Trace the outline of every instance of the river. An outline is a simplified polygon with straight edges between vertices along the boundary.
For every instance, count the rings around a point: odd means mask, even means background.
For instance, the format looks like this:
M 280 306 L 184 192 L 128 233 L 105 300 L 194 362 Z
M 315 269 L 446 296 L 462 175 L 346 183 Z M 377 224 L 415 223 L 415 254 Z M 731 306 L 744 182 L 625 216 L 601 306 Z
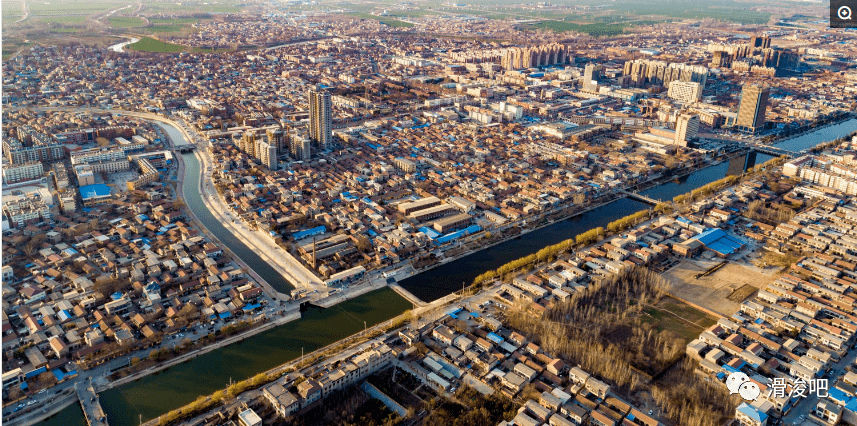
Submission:
M 609 222 L 650 207 L 644 203 L 624 198 L 569 219 L 555 223 L 517 238 L 480 251 L 399 282 L 402 287 L 424 301 L 433 301 L 462 288 L 462 283 L 471 283 L 479 274 L 535 252 L 545 246 L 558 243 L 595 227 L 606 226 Z M 739 173 L 743 170 L 745 157 L 740 157 L 698 171 L 642 192 L 646 196 L 660 200 L 668 200 L 731 174 Z M 800 136 L 777 143 L 776 147 L 794 151 L 798 151 L 840 138 L 857 130 L 857 119 L 851 119 L 844 122 L 828 126 Z M 754 161 L 747 165 L 760 164 L 774 157 L 756 152 Z
M 288 294 L 294 287 L 278 272 L 265 261 L 254 251 L 245 245 L 240 238 L 236 237 L 233 233 L 224 227 L 212 214 L 204 203 L 198 188 L 200 165 L 198 158 L 192 153 L 181 154 L 185 167 L 185 178 L 182 185 L 182 189 L 185 203 L 190 208 L 205 227 L 270 285 L 280 292 Z
M 266 262 L 254 251 L 245 245 L 242 241 L 226 228 L 214 217 L 205 204 L 199 191 L 200 167 L 200 161 L 194 153 L 186 153 L 181 155 L 185 168 L 182 190 L 185 204 L 193 211 L 198 220 L 202 222 L 204 226 L 263 279 L 278 291 L 287 294 L 294 288 L 285 278 Z M 180 146 L 188 144 L 181 132 L 173 126 L 166 123 L 159 123 L 176 146 Z
M 112 45 L 107 48 L 115 52 L 122 53 L 124 52 L 124 47 L 131 44 L 138 42 L 140 39 L 131 37 L 128 41 L 123 42 Z
M 628 198 L 623 198 L 571 218 L 557 222 L 514 239 L 474 253 L 465 257 L 401 281 L 400 285 L 423 301 L 433 301 L 462 288 L 462 283 L 470 284 L 475 277 L 487 270 L 496 268 L 511 261 L 531 254 L 548 245 L 556 244 L 593 228 L 606 225 L 610 222 L 653 206 Z M 730 168 L 730 162 L 723 162 L 643 192 L 644 195 L 657 199 L 666 200 L 724 177 Z M 772 157 L 758 153 L 756 161 L 763 162 Z M 744 156 L 736 160 L 742 169 L 744 164 Z
M 342 303 L 328 309 L 310 307 L 300 319 L 247 338 L 243 341 L 220 348 L 180 364 L 119 387 L 107 390 L 100 394 L 101 403 L 111 426 L 136 426 L 141 415 L 144 422 L 193 401 L 200 395 L 208 395 L 227 386 L 230 381 L 236 382 L 300 357 L 302 348 L 306 354 L 364 330 L 364 323 L 370 327 L 399 315 L 411 307 L 410 303 L 389 288 L 383 288 Z M 78 403 L 40 424 L 62 426 L 79 424 L 83 417 Z
M 156 374 L 102 393 L 101 401 L 111 426 L 135 426 L 141 413 L 145 421 L 194 400 L 197 396 L 209 394 L 225 386 L 231 380 L 238 381 L 298 357 L 301 345 L 308 352 L 360 331 L 363 320 L 372 325 L 392 318 L 410 307 L 410 303 L 388 288 L 383 288 L 327 309 L 312 308 L 299 320 L 248 338 L 243 342 L 224 347 Z M 471 282 L 479 274 L 595 227 L 649 207 L 645 204 L 625 198 L 595 209 L 576 217 L 564 220 L 402 281 L 401 285 L 425 301 L 435 300 L 461 288 L 462 282 Z M 243 252 L 229 232 L 215 221 L 204 205 L 197 189 L 199 162 L 193 154 L 184 154 L 187 179 L 184 183 L 185 201 L 221 240 L 267 280 L 260 270 L 266 268 L 281 278 L 275 271 L 245 246 Z M 718 179 L 743 167 L 743 158 L 703 169 L 644 192 L 648 197 L 668 199 Z M 857 130 L 857 118 L 776 144 L 787 149 L 800 150 L 839 138 Z M 86 425 L 81 409 L 76 403 L 39 425 L 47 426 Z M 757 153 L 756 164 L 761 163 L 772 157 Z

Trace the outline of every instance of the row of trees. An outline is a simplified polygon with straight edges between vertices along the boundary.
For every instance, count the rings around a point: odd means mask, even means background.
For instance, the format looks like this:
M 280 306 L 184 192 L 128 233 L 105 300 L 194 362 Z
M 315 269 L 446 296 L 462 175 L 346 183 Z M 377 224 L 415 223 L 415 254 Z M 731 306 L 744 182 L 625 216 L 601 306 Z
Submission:
M 607 230 L 612 233 L 617 233 L 629 228 L 651 217 L 652 211 L 647 209 L 632 214 L 619 219 L 608 224 Z
M 678 204 L 693 202 L 700 198 L 705 197 L 735 184 L 739 181 L 739 176 L 727 176 L 719 180 L 715 181 L 693 190 L 689 193 L 679 195 L 673 198 L 673 201 Z

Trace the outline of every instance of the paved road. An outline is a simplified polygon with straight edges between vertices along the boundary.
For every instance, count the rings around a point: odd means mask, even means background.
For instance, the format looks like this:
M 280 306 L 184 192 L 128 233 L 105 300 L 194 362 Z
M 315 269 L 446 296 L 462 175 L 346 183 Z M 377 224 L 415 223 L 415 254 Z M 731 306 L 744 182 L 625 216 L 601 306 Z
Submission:
M 799 425 L 808 423 L 809 414 L 813 411 L 820 399 L 816 393 L 810 394 L 807 388 L 806 398 L 801 398 L 795 405 L 787 415 L 783 417 L 783 425 Z M 828 388 L 832 389 L 836 381 L 846 374 L 845 368 L 857 361 L 857 350 L 849 350 L 841 359 L 838 363 L 832 364 L 833 371 L 829 374 L 825 374 L 822 378 L 828 378 Z

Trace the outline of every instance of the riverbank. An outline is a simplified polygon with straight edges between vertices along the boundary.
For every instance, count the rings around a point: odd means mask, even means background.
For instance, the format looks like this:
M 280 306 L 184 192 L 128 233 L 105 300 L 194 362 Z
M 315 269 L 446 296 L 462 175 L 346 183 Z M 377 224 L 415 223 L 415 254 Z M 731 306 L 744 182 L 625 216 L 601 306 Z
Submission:
M 195 154 L 201 165 L 200 177 L 198 189 L 204 204 L 220 223 L 234 235 L 240 238 L 245 245 L 256 250 L 257 254 L 283 276 L 286 281 L 294 288 L 323 291 L 327 289 L 323 282 L 289 253 L 271 240 L 260 231 L 247 228 L 243 218 L 233 218 L 229 208 L 221 196 L 213 186 L 210 177 L 213 172 L 213 159 L 203 146 Z M 274 256 L 275 252 L 278 256 Z

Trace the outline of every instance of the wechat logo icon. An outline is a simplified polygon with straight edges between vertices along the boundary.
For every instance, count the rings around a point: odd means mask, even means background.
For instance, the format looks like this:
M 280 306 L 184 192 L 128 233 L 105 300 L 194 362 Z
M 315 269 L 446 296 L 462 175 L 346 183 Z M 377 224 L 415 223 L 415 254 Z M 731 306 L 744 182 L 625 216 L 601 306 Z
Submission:
M 746 374 L 739 372 L 735 372 L 727 376 L 726 385 L 730 392 L 730 394 L 738 394 L 745 400 L 750 401 L 754 401 L 760 396 L 760 390 L 757 384 L 751 381 Z

